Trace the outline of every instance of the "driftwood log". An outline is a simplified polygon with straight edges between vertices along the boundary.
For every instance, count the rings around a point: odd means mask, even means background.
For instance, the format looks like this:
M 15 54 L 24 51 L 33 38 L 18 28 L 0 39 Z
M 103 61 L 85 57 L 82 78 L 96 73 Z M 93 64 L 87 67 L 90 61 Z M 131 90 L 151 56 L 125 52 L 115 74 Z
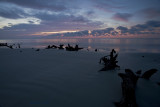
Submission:
M 84 48 L 79 48 L 79 46 L 77 45 L 74 47 L 69 44 L 67 45 L 69 46 L 65 47 L 67 51 L 77 51 L 82 49 Z
M 149 79 L 153 74 L 157 72 L 157 69 L 152 69 L 147 71 L 141 76 L 140 77 L 141 73 L 141 70 L 137 71 L 136 74 L 132 73 L 134 72 L 129 69 L 125 69 L 125 73 L 120 73 L 118 74 L 122 79 L 123 80 L 121 85 L 122 89 L 122 96 L 123 96 L 120 102 L 116 102 L 114 103 L 116 107 L 138 107 L 136 102 L 135 91 L 137 82 L 139 78 Z
M 117 60 L 118 54 L 113 48 L 112 51 L 111 50 L 110 55 L 105 56 L 101 58 L 100 59 L 99 63 L 102 64 L 100 63 L 104 64 L 104 68 L 103 68 L 99 71 L 105 71 L 117 68 L 119 68 L 121 67 L 117 65 L 118 61 Z
M 141 76 L 141 78 L 148 79 L 155 73 L 157 72 L 157 69 L 151 69 L 147 71 Z
M 50 49 L 54 48 L 54 49 L 59 47 L 55 45 L 50 46 L 49 44 L 46 48 L 46 49 Z
M 138 107 L 136 102 L 135 93 L 135 89 L 138 78 L 139 77 L 135 75 L 131 70 L 127 69 L 126 68 L 125 73 L 121 73 L 117 74 L 122 78 L 123 81 L 121 85 L 122 87 L 122 93 L 123 97 L 120 102 L 115 102 L 115 105 L 118 107 Z

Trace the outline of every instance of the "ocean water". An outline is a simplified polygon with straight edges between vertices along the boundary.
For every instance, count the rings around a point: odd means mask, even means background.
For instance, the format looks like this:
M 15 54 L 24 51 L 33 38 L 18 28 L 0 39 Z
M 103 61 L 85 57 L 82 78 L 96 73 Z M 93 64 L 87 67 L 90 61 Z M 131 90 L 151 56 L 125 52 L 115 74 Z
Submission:
M 65 39 L 20 39 L 4 40 L 0 40 L 0 43 L 4 43 L 15 44 L 20 43 L 22 48 L 44 48 L 48 46 L 49 45 L 55 45 L 64 44 L 65 46 L 68 44 L 73 45 L 73 46 L 77 44 L 81 47 L 85 48 L 83 49 L 85 50 L 89 49 L 89 50 L 93 51 L 96 49 L 97 49 L 101 52 L 109 51 L 114 48 L 116 50 L 119 52 L 139 52 L 156 53 L 160 53 L 160 38 L 157 39 L 153 38 L 117 38 L 97 38 L 86 38 L 82 39 L 78 38 L 69 38 Z

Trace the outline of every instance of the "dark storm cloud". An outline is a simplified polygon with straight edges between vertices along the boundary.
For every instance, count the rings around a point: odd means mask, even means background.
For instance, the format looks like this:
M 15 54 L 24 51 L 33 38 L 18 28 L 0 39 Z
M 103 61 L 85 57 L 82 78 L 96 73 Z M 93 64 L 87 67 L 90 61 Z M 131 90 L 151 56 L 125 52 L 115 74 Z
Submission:
M 57 11 L 62 11 L 66 9 L 66 7 L 62 4 L 66 1 L 64 0 L 65 1 L 61 0 L 0 0 L 0 2 L 9 3 L 11 3 L 24 7 L 38 9 L 47 9 Z
M 112 18 L 115 20 L 120 21 L 128 22 L 129 20 L 133 15 L 129 13 L 117 13 L 115 14 L 114 14 Z

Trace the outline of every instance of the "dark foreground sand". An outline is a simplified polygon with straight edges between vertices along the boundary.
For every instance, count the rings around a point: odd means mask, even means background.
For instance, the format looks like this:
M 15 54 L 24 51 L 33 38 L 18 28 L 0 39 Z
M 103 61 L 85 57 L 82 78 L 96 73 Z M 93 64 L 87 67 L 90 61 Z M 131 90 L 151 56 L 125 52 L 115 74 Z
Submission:
M 120 101 L 122 96 L 121 87 L 121 78 L 116 75 L 120 72 L 124 72 L 124 68 L 129 68 L 135 71 L 140 70 L 145 71 L 154 68 L 158 69 L 158 72 L 152 76 L 150 80 L 140 79 L 137 84 L 136 93 L 137 104 L 141 107 L 160 107 L 160 86 L 156 83 L 160 81 L 160 54 L 150 53 L 119 53 L 118 61 L 121 68 L 120 70 L 114 70 L 103 72 L 98 72 L 103 66 L 98 63 L 100 58 L 105 55 L 110 53 L 90 52 L 81 51 L 77 52 L 69 52 L 61 50 L 44 50 L 36 51 L 33 49 L 21 49 L 22 51 L 21 53 L 19 49 L 0 49 L 0 107 L 114 107 L 113 102 Z

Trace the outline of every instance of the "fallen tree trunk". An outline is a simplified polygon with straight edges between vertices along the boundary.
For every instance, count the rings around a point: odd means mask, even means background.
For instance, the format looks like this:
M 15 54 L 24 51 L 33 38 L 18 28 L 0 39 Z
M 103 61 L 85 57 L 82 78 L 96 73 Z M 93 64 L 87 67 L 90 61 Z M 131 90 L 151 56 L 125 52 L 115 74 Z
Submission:
M 122 79 L 123 81 L 121 85 L 122 87 L 122 93 L 123 97 L 120 102 L 115 102 L 115 105 L 118 107 L 137 107 L 135 95 L 135 89 L 138 78 L 139 77 L 135 75 L 131 70 L 127 69 L 125 71 L 125 75 L 124 73 L 120 73 L 118 74 Z
M 151 69 L 147 71 L 140 77 L 146 79 L 150 79 L 150 78 L 153 74 L 157 72 L 157 69 Z
M 122 79 L 123 80 L 121 85 L 122 89 L 122 94 L 123 96 L 120 102 L 115 102 L 115 106 L 118 107 L 138 107 L 136 102 L 135 91 L 137 82 L 139 78 L 149 79 L 153 74 L 157 72 L 157 69 L 151 69 L 145 72 L 144 72 L 142 76 L 140 76 L 141 74 L 141 70 L 137 71 L 136 73 L 137 75 L 134 74 L 133 71 L 132 71 L 129 69 L 125 69 L 125 73 L 120 73 L 118 74 Z
M 112 51 L 111 50 L 110 55 L 105 56 L 101 58 L 100 59 L 99 63 L 103 63 L 104 64 L 104 68 L 103 68 L 99 71 L 105 71 L 114 69 L 119 68 L 121 67 L 117 65 L 118 61 L 117 62 L 118 53 L 116 53 L 116 52 L 113 48 Z

